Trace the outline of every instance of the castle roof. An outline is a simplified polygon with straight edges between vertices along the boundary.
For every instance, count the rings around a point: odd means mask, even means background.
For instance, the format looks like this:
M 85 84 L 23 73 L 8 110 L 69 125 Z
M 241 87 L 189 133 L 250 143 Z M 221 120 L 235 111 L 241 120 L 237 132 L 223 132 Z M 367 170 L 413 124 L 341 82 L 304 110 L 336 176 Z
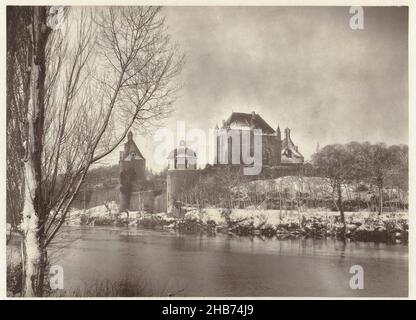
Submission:
M 282 141 L 282 162 L 297 162 L 302 161 L 303 163 L 303 156 L 299 151 L 297 146 L 295 145 L 290 136 L 290 129 L 286 127 L 285 132 L 285 136 L 283 140 Z
M 223 128 L 232 126 L 245 127 L 245 126 L 254 128 L 255 129 L 262 129 L 263 133 L 270 134 L 274 134 L 275 130 L 258 114 L 254 112 L 250 113 L 233 112 L 227 120 L 223 123 Z
M 168 159 L 181 158 L 197 158 L 195 151 L 194 151 L 186 146 L 184 141 L 181 141 L 180 144 L 181 145 L 177 148 L 176 148 L 169 153 Z
M 133 139 L 133 135 L 131 131 L 128 134 L 128 140 L 124 145 L 124 151 L 122 154 L 121 160 L 125 160 L 128 161 L 133 159 L 145 159 L 140 151 L 137 146 Z

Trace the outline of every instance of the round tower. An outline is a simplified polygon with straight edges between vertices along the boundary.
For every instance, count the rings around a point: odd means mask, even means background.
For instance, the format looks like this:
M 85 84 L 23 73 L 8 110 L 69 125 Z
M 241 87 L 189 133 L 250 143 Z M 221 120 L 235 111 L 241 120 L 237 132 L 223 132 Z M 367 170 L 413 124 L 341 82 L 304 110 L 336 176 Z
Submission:
M 180 211 L 180 205 L 178 205 L 183 199 L 183 195 L 198 181 L 198 171 L 196 167 L 196 163 L 197 157 L 195 152 L 191 149 L 187 147 L 185 141 L 181 141 L 178 148 L 171 151 L 168 157 L 167 186 L 167 213 L 174 214 Z

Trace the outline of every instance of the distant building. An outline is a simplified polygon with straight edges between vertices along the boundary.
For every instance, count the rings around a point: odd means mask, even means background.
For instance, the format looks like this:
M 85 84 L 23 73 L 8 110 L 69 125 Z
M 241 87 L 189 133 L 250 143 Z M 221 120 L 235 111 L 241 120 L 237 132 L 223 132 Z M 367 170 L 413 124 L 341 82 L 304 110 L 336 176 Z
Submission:
M 261 130 L 262 148 L 262 165 L 271 167 L 275 166 L 295 164 L 302 164 L 304 159 L 298 148 L 293 142 L 290 136 L 290 129 L 286 127 L 284 140 L 281 137 L 281 132 L 279 127 L 275 130 L 258 114 L 254 112 L 250 113 L 245 113 L 233 112 L 227 120 L 223 121 L 221 128 L 216 127 L 217 139 L 216 162 L 222 164 L 243 163 L 243 139 L 241 139 L 243 132 L 250 134 L 250 145 L 246 147 L 247 151 L 249 147 L 251 157 L 254 153 L 254 140 L 255 130 Z M 233 148 L 239 151 L 238 159 L 233 159 Z M 239 136 L 239 139 L 235 139 L 234 136 Z M 238 142 L 239 146 L 234 145 Z
M 112 178 L 101 175 L 100 179 L 103 183 L 96 183 L 88 188 L 84 188 L 75 202 L 76 207 L 85 209 L 109 203 L 115 201 L 119 207 L 119 212 L 137 211 L 150 213 L 161 212 L 166 212 L 167 205 L 166 188 L 165 181 L 158 181 L 156 184 L 149 181 L 146 175 L 146 160 L 134 141 L 132 131 L 127 134 L 127 140 L 120 154 L 118 170 L 119 172 L 119 178 L 114 182 Z
M 304 163 L 304 159 L 303 155 L 299 152 L 298 147 L 298 146 L 294 144 L 291 138 L 290 133 L 290 129 L 286 127 L 285 132 L 285 136 L 283 140 L 282 139 L 281 156 L 281 160 L 282 164 L 300 164 Z
M 185 141 L 181 141 L 179 147 L 171 151 L 168 157 L 168 165 L 166 189 L 167 201 L 167 212 L 170 214 L 177 214 L 180 207 L 177 203 L 183 200 L 183 195 L 197 183 L 199 178 L 200 170 L 197 170 L 197 156 L 194 151 L 186 146 Z
M 130 131 L 128 134 L 128 139 L 124 146 L 124 150 L 120 152 L 120 158 L 119 162 L 120 166 L 120 173 L 130 168 L 134 169 L 135 174 L 137 180 L 145 180 L 145 173 L 146 161 L 133 139 L 133 133 Z
M 140 190 L 145 180 L 145 175 L 146 161 L 133 139 L 133 135 L 132 132 L 128 132 L 128 141 L 124 145 L 124 150 L 120 152 L 119 169 L 120 167 L 120 211 L 125 211 L 126 209 L 130 209 L 130 200 L 132 192 Z
M 186 146 L 185 141 L 181 140 L 179 147 L 171 151 L 168 157 L 168 169 L 181 169 L 179 170 L 188 169 L 196 169 L 197 162 L 197 157 L 195 152 Z

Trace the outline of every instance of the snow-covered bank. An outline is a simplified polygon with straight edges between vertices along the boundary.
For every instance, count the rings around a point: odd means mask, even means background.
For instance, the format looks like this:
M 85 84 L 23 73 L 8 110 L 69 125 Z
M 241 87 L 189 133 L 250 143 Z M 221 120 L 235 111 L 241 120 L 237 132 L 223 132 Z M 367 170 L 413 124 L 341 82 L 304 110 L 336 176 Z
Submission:
M 300 237 L 304 236 L 317 238 L 326 237 L 340 237 L 343 227 L 340 221 L 338 212 L 322 211 L 317 210 L 304 212 L 277 210 L 261 210 L 254 208 L 239 209 L 207 208 L 198 209 L 191 207 L 183 208 L 184 212 L 183 217 L 175 218 L 164 213 L 150 214 L 137 212 L 119 213 L 116 203 L 109 204 L 85 210 L 72 211 L 70 217 L 70 224 L 91 225 L 136 225 L 140 227 L 177 230 L 181 232 L 207 232 L 211 233 L 222 232 L 243 236 L 260 236 L 285 238 L 290 237 Z M 346 236 L 352 240 L 390 242 L 407 242 L 408 236 L 408 212 L 385 213 L 380 216 L 375 212 L 345 212 L 346 228 Z
M 341 237 L 343 226 L 339 218 L 339 212 L 324 212 L 320 211 L 302 212 L 281 212 L 277 210 L 235 209 L 230 210 L 209 208 L 207 209 L 190 209 L 178 223 L 178 229 L 188 231 L 196 230 L 219 231 L 225 230 L 236 235 L 250 236 L 259 235 L 269 237 L 276 236 L 280 238 L 305 236 L 317 238 L 326 237 Z M 352 240 L 390 242 L 407 242 L 408 236 L 408 216 L 406 212 L 384 214 L 379 217 L 377 213 L 363 212 L 346 212 L 345 216 L 347 229 L 346 236 Z

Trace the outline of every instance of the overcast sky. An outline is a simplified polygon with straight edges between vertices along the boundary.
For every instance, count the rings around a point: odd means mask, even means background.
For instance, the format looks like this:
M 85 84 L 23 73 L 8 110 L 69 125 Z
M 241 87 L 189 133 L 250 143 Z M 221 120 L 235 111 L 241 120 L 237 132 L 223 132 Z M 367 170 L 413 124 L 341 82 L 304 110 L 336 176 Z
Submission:
M 327 144 L 355 141 L 385 142 L 389 144 L 408 143 L 408 10 L 402 7 L 364 8 L 364 30 L 352 30 L 349 26 L 349 7 L 166 7 L 163 12 L 173 41 L 177 42 L 186 54 L 186 63 L 179 80 L 183 87 L 175 106 L 175 112 L 166 123 L 167 127 L 175 129 L 177 120 L 185 121 L 188 129 L 197 128 L 207 130 L 228 117 L 232 111 L 247 112 L 256 111 L 275 129 L 279 124 L 282 129 L 288 126 L 292 129 L 292 137 L 307 160 L 315 150 L 318 142 L 321 147 Z M 146 158 L 148 167 L 157 170 L 161 169 L 153 161 L 153 137 L 136 137 L 139 147 Z M 109 158 L 116 163 L 118 154 Z

